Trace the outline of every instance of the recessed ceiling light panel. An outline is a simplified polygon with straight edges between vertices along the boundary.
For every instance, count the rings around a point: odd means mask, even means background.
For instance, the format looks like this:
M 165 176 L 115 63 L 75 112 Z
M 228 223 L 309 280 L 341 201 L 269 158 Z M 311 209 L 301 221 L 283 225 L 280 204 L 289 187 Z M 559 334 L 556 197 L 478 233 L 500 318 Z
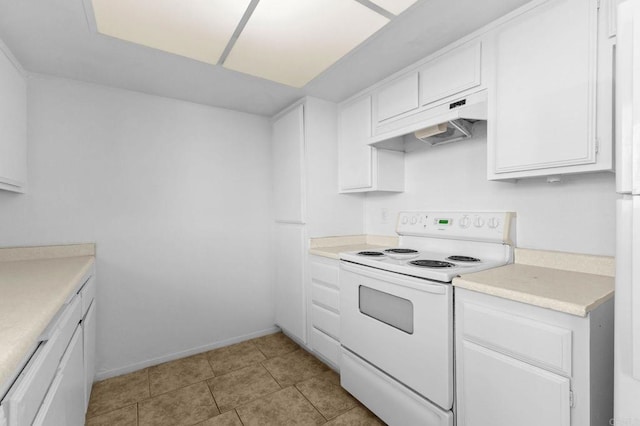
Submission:
M 388 19 L 355 1 L 343 0 L 261 0 L 223 65 L 227 68 L 300 88 L 388 23 Z
M 212 64 L 216 63 L 248 6 L 250 0 L 92 0 L 98 32 L 121 39 Z
M 369 0 L 374 3 L 388 11 L 396 15 L 398 15 L 416 2 L 416 0 Z

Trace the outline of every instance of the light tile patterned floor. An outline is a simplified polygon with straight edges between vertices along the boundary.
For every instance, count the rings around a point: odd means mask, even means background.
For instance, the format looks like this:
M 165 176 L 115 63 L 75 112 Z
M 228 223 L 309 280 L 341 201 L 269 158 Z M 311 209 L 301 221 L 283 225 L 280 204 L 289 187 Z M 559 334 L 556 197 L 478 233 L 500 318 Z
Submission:
M 385 425 L 340 386 L 338 375 L 283 334 L 277 333 L 149 368 L 93 384 L 86 426 L 188 426 L 311 425 L 356 426 Z

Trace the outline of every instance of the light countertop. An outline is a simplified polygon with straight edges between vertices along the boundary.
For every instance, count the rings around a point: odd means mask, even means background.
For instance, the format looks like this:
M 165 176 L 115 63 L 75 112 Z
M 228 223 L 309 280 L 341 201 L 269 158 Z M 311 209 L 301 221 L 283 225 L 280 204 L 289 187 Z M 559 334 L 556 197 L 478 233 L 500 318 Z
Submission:
M 509 265 L 458 277 L 453 280 L 454 286 L 558 311 L 583 317 L 598 306 L 613 297 L 614 289 L 614 259 L 610 257 L 521 249 L 515 249 L 515 263 Z
M 88 274 L 95 260 L 95 246 L 91 244 L 33 248 L 0 249 L 0 396 L 4 394 L 38 343 L 38 339 L 58 311 L 80 286 L 84 277 Z
M 384 248 L 397 246 L 398 242 L 398 238 L 394 236 L 357 235 L 356 235 L 350 236 L 325 237 L 321 238 L 310 238 L 310 244 L 309 253 L 316 255 L 334 259 L 339 259 L 339 253 L 351 251 L 378 250 Z

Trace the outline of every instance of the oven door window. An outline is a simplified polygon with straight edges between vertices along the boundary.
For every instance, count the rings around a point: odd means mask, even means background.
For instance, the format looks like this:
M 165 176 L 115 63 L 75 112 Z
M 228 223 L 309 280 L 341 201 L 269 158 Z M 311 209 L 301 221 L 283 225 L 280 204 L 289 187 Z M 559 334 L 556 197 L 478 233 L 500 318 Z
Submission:
M 413 334 L 414 328 L 414 322 L 413 303 L 409 300 L 361 285 L 359 288 L 359 309 L 361 313 L 402 331 L 409 334 Z

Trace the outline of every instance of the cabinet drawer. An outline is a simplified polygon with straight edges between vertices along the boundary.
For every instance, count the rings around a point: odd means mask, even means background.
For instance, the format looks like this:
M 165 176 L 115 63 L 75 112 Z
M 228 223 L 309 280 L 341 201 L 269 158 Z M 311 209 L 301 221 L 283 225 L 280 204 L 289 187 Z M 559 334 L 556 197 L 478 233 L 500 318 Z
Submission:
M 49 339 L 40 345 L 8 394 L 6 399 L 9 413 L 10 424 L 21 425 L 31 424 L 55 375 L 62 357 L 77 327 L 81 317 L 81 303 L 79 297 L 74 297 L 64 310 L 55 323 Z
M 336 367 L 338 367 L 340 363 L 340 343 L 336 340 L 317 329 L 313 327 L 311 334 L 311 343 L 312 349 Z
M 418 108 L 419 104 L 418 95 L 418 73 L 416 72 L 400 78 L 390 83 L 376 94 L 375 101 L 376 120 L 378 123 L 413 110 Z
M 322 307 L 313 304 L 312 307 L 312 326 L 324 332 L 339 341 L 340 319 L 339 315 Z
M 331 288 L 324 285 L 316 282 L 312 280 L 311 289 L 311 293 L 312 300 L 315 304 L 319 304 L 331 309 L 339 313 L 339 301 L 340 297 L 338 289 Z
M 469 303 L 463 303 L 462 331 L 465 338 L 484 346 L 526 361 L 571 376 L 572 340 L 572 331 L 567 329 L 549 325 L 527 318 Z
M 420 71 L 421 91 L 420 98 L 420 104 L 425 105 L 465 91 L 481 84 L 481 43 L 475 43 L 471 45 L 459 47 L 448 53 L 435 59 L 427 64 L 427 66 Z
M 96 284 L 95 279 L 92 275 L 87 281 L 82 288 L 79 293 L 81 297 L 82 311 L 82 318 L 86 315 L 89 308 L 96 295 Z
M 321 282 L 328 286 L 332 287 L 339 288 L 339 268 L 336 260 L 336 265 L 332 265 L 312 261 L 310 264 L 310 275 L 312 280 L 317 282 Z

